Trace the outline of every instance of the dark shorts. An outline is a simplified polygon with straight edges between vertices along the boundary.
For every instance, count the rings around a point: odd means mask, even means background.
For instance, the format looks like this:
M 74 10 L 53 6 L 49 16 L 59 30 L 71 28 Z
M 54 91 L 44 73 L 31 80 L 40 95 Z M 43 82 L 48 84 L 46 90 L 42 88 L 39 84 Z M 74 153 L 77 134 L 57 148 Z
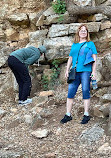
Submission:
M 77 90 L 80 84 L 82 84 L 82 89 L 83 99 L 89 99 L 90 97 L 90 85 L 91 77 L 90 79 L 91 73 L 92 72 L 77 72 L 76 75 L 76 77 L 74 81 L 68 85 L 68 94 L 67 98 L 71 98 L 70 99 L 75 97 Z

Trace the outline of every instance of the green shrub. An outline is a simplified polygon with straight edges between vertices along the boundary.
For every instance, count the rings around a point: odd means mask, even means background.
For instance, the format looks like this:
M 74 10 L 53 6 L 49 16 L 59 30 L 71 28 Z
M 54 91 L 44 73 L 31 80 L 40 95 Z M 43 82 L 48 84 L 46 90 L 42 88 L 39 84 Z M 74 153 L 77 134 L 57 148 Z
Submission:
M 52 63 L 53 67 L 52 68 L 52 72 L 53 72 L 51 76 L 50 84 L 49 85 L 50 89 L 54 89 L 54 87 L 56 83 L 56 82 L 58 79 L 59 73 L 60 75 L 60 70 L 59 66 L 60 62 L 59 61 L 55 59 Z
M 42 77 L 42 85 L 44 90 L 48 90 L 49 80 L 48 81 L 48 76 L 44 75 Z
M 64 19 L 64 15 L 60 15 L 58 19 L 58 23 L 61 23 Z
M 44 75 L 42 77 L 42 85 L 44 90 L 54 89 L 54 87 L 56 84 L 56 83 L 60 84 L 59 80 L 58 79 L 59 73 L 60 75 L 60 70 L 59 66 L 60 62 L 59 61 L 55 59 L 52 63 L 52 67 L 51 70 L 52 68 L 51 78 L 49 81 L 48 76 Z
M 64 14 L 66 11 L 66 5 L 65 1 L 61 0 L 57 0 L 56 2 L 52 2 L 52 6 L 55 12 L 55 13 L 60 14 Z

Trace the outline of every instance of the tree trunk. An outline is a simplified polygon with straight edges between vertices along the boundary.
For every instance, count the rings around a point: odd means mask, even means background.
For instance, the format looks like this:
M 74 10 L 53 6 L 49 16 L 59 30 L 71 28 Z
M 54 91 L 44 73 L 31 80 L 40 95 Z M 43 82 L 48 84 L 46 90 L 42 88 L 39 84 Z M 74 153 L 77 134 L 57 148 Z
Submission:
M 77 14 L 75 15 L 88 14 L 93 14 L 102 13 L 109 17 L 111 17 L 111 6 L 106 6 L 102 5 L 98 6 L 93 7 L 95 6 L 90 6 L 80 7 L 74 4 L 75 3 L 71 0 L 66 0 L 67 8 L 67 9 L 69 13 L 69 14 L 73 15 Z

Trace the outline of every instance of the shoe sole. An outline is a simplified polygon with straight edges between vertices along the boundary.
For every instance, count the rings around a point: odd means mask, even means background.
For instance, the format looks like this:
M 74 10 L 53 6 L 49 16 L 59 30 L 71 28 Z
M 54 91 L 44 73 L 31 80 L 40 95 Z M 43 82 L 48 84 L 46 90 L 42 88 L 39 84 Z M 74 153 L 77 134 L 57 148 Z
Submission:
M 67 123 L 68 122 L 72 120 L 72 119 L 66 122 L 64 122 L 60 121 L 61 124 Z
M 21 103 L 18 105 L 21 106 L 27 105 L 33 103 L 31 102 L 29 103 L 23 103 L 25 104 Z
M 91 120 L 89 119 L 86 123 L 82 123 L 82 122 L 79 124 L 86 124 Z

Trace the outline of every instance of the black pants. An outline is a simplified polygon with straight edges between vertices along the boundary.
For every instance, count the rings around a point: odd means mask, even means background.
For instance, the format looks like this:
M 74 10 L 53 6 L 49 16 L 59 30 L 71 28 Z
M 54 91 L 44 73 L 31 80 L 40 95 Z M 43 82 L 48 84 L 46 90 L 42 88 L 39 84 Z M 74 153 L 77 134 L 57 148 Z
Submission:
M 23 101 L 27 100 L 27 97 L 30 96 L 31 86 L 31 78 L 29 74 L 28 70 L 24 63 L 20 62 L 17 58 L 13 56 L 9 56 L 8 60 L 8 64 L 10 68 L 14 74 L 15 77 L 19 86 L 19 100 L 23 100 Z

